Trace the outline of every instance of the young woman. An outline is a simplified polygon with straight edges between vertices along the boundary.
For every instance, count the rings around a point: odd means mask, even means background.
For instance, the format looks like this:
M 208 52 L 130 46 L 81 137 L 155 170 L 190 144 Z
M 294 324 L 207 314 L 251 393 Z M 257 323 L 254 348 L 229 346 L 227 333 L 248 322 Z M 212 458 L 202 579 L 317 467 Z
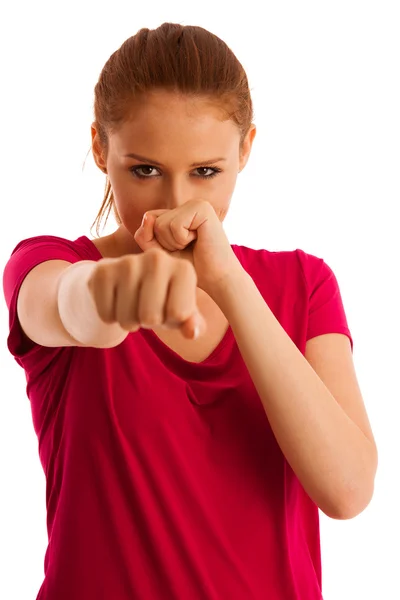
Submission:
M 222 227 L 238 175 L 247 163 L 256 131 L 246 73 L 230 49 L 219 38 L 202 28 L 166 23 L 154 30 L 143 29 L 123 43 L 105 64 L 95 89 L 92 149 L 96 164 L 107 176 L 105 197 L 97 218 L 97 239 L 84 236 L 72 241 L 53 236 L 39 236 L 22 241 L 13 252 L 4 272 L 4 291 L 10 314 L 9 350 L 26 372 L 28 393 L 47 486 L 47 521 L 49 542 L 45 558 L 45 577 L 37 598 L 41 600 L 314 600 L 322 599 L 318 508 L 334 519 L 351 519 L 371 501 L 377 464 L 377 450 L 354 369 L 351 339 L 336 277 L 324 260 L 300 250 L 276 252 L 230 244 Z M 113 209 L 118 226 L 114 234 L 99 237 L 99 223 Z

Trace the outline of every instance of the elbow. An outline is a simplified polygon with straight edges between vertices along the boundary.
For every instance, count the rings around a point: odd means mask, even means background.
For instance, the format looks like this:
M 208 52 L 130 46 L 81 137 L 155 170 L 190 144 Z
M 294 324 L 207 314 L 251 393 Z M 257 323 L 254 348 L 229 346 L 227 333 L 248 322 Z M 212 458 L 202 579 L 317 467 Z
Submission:
M 351 492 L 343 493 L 340 500 L 323 507 L 320 507 L 321 511 L 330 518 L 337 520 L 349 520 L 354 518 L 363 512 L 371 502 L 374 490 L 374 482 L 368 486 L 365 486 L 365 488 L 357 490 L 356 494 L 354 490 Z
M 324 514 L 333 519 L 340 520 L 349 520 L 361 514 L 368 506 L 373 498 L 375 481 L 378 464 L 378 456 L 376 446 L 371 445 L 371 452 L 369 456 L 368 465 L 360 476 L 355 478 L 351 483 L 347 485 L 338 498 L 337 494 L 335 501 L 330 503 L 325 507 L 320 507 Z

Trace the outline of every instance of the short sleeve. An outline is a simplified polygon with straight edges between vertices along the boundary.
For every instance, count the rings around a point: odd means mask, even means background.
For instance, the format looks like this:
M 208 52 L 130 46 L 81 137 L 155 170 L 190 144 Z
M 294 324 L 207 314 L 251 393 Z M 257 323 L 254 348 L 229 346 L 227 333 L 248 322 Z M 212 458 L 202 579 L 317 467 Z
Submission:
M 334 272 L 324 260 L 313 255 L 306 253 L 301 250 L 296 250 L 302 267 L 303 273 L 308 291 L 308 320 L 306 340 L 327 333 L 341 333 L 345 335 L 349 338 L 351 345 L 351 349 L 353 352 L 353 340 L 349 328 L 338 282 Z
M 8 349 L 19 365 L 25 369 L 28 378 L 31 371 L 43 370 L 60 350 L 59 348 L 45 348 L 26 338 L 19 323 L 17 312 L 17 301 L 19 290 L 24 279 L 31 270 L 40 263 L 50 260 L 65 260 L 72 263 L 82 260 L 74 246 L 74 242 L 53 236 L 38 236 L 21 241 L 14 249 L 5 267 L 3 274 L 3 287 L 5 300 L 9 311 L 9 334 L 7 340 Z

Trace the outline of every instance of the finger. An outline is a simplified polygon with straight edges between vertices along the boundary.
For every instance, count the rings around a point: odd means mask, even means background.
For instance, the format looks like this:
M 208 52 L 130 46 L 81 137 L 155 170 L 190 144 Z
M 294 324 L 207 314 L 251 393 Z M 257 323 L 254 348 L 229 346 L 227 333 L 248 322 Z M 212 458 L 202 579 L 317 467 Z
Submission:
M 134 237 L 135 240 L 143 251 L 153 248 L 161 249 L 166 250 L 157 240 L 154 235 L 154 224 L 156 217 L 147 213 L 144 216 L 141 227 L 135 232 Z
M 165 260 L 162 260 L 158 257 L 152 260 L 147 262 L 145 267 L 146 271 L 143 277 L 138 297 L 137 312 L 137 317 L 141 327 L 151 329 L 165 324 L 165 304 L 168 291 L 170 276 L 170 270 L 166 264 Z
M 138 283 L 140 278 L 139 263 L 135 264 L 136 269 L 127 261 L 120 264 L 120 270 L 118 275 L 118 279 L 115 292 L 115 304 L 116 320 L 122 328 L 128 331 L 136 331 L 139 327 L 137 316 L 137 297 Z
M 168 296 L 165 310 L 167 323 L 176 323 L 182 334 L 187 338 L 193 339 L 196 327 L 198 327 L 197 336 L 203 333 L 206 328 L 206 324 L 197 307 L 196 290 L 196 276 L 194 271 L 185 265 L 183 270 L 178 270 L 171 276 Z
M 156 217 L 152 223 L 155 237 L 159 243 L 169 251 L 182 250 L 193 241 L 197 239 L 197 228 L 192 226 L 195 217 L 193 213 L 193 208 L 188 204 L 175 209 L 169 210 L 159 210 L 149 211 L 145 214 L 151 217 Z
M 116 319 L 116 315 L 114 297 L 116 285 L 107 268 L 112 259 L 102 259 L 98 264 L 92 276 L 88 282 L 88 286 L 91 292 L 99 316 L 102 321 L 109 324 L 114 323 Z
M 178 248 L 182 250 L 186 247 L 192 242 L 197 239 L 197 230 L 190 230 L 179 217 L 175 217 L 174 219 L 169 222 L 169 230 L 171 235 L 173 239 L 176 243 Z

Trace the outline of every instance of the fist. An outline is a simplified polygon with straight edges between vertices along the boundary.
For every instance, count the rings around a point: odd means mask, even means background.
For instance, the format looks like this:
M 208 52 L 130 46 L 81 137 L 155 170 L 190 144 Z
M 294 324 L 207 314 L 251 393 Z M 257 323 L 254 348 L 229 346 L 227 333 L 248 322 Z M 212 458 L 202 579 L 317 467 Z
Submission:
M 151 249 L 140 254 L 123 256 L 118 258 L 107 258 L 99 260 L 88 281 L 88 287 L 94 301 L 99 317 L 107 324 L 117 323 L 127 331 L 136 331 L 141 327 L 150 329 L 160 326 L 171 329 L 179 329 L 185 338 L 194 339 L 206 331 L 206 322 L 198 310 L 196 298 L 197 278 L 194 266 L 183 258 L 175 257 L 160 249 Z
M 222 285 L 230 277 L 244 270 L 233 251 L 218 216 L 210 203 L 204 200 L 190 200 L 177 208 L 169 210 L 164 209 L 147 211 L 144 216 L 142 226 L 134 233 L 134 239 L 144 252 L 153 248 L 163 249 L 171 254 L 187 260 L 194 266 L 197 277 L 197 286 L 203 290 L 211 297 L 216 289 Z

